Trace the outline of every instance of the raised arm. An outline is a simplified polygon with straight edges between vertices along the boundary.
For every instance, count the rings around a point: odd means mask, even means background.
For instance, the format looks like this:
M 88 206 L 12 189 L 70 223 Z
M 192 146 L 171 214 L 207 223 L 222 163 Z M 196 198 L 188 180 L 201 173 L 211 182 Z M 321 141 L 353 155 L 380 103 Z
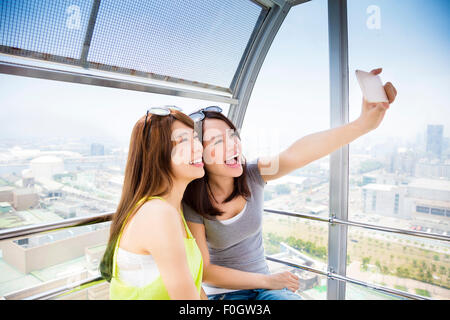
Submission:
M 377 128 L 383 119 L 386 111 L 395 99 L 397 92 L 392 83 L 388 82 L 383 86 L 388 97 L 390 103 L 369 103 L 363 98 L 361 115 L 355 120 L 347 124 L 327 130 L 308 135 L 298 140 L 285 150 L 275 157 L 261 158 L 258 161 L 258 167 L 262 176 L 265 181 L 273 180 L 283 176 L 331 153 L 361 136 Z M 381 68 L 370 71 L 374 74 L 381 74 Z
M 298 277 L 290 272 L 285 272 L 268 275 L 256 273 L 247 272 L 220 266 L 210 263 L 209 253 L 206 241 L 205 230 L 204 225 L 200 223 L 187 222 L 188 226 L 192 233 L 202 254 L 204 266 L 203 277 L 203 282 L 219 287 L 238 290 L 243 289 L 278 289 L 287 288 L 292 291 L 298 290 L 299 286 Z

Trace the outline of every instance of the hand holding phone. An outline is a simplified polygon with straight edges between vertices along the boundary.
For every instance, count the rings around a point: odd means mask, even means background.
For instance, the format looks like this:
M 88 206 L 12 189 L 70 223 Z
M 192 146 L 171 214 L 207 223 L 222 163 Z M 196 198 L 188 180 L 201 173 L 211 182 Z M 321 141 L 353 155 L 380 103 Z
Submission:
M 387 102 L 389 103 L 389 100 L 387 96 L 383 85 L 380 77 L 370 72 L 366 72 L 361 70 L 356 70 L 355 73 L 360 86 L 364 97 L 366 101 L 370 103 Z

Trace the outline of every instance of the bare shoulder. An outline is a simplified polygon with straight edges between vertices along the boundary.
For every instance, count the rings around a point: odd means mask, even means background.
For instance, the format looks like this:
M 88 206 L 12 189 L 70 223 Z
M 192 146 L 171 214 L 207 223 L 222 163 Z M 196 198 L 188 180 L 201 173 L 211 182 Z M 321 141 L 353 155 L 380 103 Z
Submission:
M 139 225 L 146 227 L 146 228 L 158 226 L 162 223 L 167 223 L 173 221 L 177 221 L 177 213 L 176 209 L 163 200 L 157 199 L 153 199 L 148 201 L 141 206 L 135 216 L 136 222 Z

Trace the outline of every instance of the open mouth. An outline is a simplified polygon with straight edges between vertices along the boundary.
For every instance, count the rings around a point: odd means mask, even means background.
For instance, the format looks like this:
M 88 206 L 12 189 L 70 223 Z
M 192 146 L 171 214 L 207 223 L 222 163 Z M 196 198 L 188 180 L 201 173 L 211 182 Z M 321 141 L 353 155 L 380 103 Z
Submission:
M 225 165 L 232 167 L 236 167 L 240 166 L 240 154 L 237 154 L 229 158 L 225 161 Z
M 199 167 L 202 167 L 204 165 L 203 162 L 202 158 L 197 158 L 199 159 L 196 159 L 192 161 L 191 160 L 189 164 L 192 165 Z

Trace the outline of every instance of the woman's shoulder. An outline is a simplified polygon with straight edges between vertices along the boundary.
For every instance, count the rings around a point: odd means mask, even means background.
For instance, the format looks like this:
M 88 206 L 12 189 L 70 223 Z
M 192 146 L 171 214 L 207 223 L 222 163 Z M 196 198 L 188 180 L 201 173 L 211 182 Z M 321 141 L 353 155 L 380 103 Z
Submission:
M 246 173 L 252 183 L 262 186 L 264 186 L 266 183 L 262 177 L 259 167 L 258 162 L 259 162 L 259 158 L 250 161 L 246 163 Z
M 176 220 L 178 217 L 178 213 L 175 208 L 162 199 L 155 198 L 147 201 L 139 208 L 135 215 L 136 222 L 140 225 L 149 225 L 155 227 L 160 222 L 166 222 Z

